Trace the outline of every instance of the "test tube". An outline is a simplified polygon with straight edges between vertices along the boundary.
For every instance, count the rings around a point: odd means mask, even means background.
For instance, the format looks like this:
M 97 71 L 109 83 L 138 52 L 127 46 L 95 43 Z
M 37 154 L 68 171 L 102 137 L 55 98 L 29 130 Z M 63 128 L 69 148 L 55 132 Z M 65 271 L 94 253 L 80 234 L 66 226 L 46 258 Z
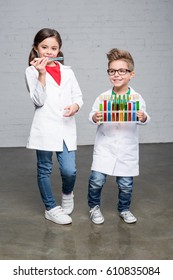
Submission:
M 138 99 L 136 102 L 136 111 L 139 111 L 140 109 L 140 104 Z M 136 117 L 136 120 L 139 121 L 138 117 Z
M 110 105 L 112 105 L 111 102 L 110 98 L 109 96 L 108 103 L 108 121 L 111 121 L 111 110 L 112 106 Z
M 123 111 L 123 106 L 124 108 L 123 103 L 123 96 L 121 96 L 120 99 L 120 120 L 122 123 L 123 119 L 123 114 L 124 116 Z
M 128 121 L 131 121 L 131 102 L 129 102 L 128 105 Z
M 116 103 L 116 99 L 114 98 L 116 98 L 114 94 L 112 97 L 112 121 L 115 121 L 115 117 Z
M 99 107 L 99 111 L 102 112 L 103 111 L 103 107 L 102 96 L 100 96 L 99 99 L 100 100 Z M 103 117 L 103 112 L 102 114 L 102 119 Z M 99 120 L 102 121 L 104 119 Z
M 136 102 L 136 109 L 138 112 L 140 108 L 140 104 L 138 99 Z
M 104 96 L 104 102 L 103 100 L 104 110 L 104 120 L 106 123 L 107 119 L 107 96 Z
M 99 99 L 100 103 L 99 104 L 99 111 L 103 111 L 103 105 L 102 100 L 102 96 L 100 96 Z
M 127 101 L 124 105 L 124 121 L 127 121 Z
M 117 94 L 116 99 L 116 120 L 118 123 L 119 119 L 119 97 Z
M 132 119 L 134 121 L 136 121 L 136 102 L 134 101 L 131 103 L 133 104 L 133 108 Z

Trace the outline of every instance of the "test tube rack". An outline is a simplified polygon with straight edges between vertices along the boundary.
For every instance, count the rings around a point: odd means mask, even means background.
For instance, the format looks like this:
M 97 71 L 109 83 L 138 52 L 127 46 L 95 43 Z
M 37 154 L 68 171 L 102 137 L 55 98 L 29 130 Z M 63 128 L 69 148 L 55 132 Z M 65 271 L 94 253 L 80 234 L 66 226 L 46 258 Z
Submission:
M 139 121 L 136 114 L 140 109 L 139 95 L 137 94 L 130 94 L 120 95 L 116 94 L 114 95 L 101 95 L 99 98 L 99 110 L 102 114 L 102 119 L 101 117 L 100 123 L 109 123 L 113 122 L 120 123 L 138 123 Z

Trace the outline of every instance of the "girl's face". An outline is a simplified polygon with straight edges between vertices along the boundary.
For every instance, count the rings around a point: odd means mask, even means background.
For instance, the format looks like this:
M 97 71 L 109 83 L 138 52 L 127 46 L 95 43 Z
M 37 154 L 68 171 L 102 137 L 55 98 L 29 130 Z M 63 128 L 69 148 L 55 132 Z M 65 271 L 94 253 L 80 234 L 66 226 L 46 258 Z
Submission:
M 114 86 L 114 88 L 115 92 L 122 91 L 122 92 L 127 90 L 128 88 L 129 81 L 130 81 L 133 76 L 134 78 L 134 71 L 130 72 L 127 71 L 125 74 L 121 75 L 121 71 L 119 71 L 120 73 L 120 75 L 117 71 L 113 74 L 115 75 L 109 75 L 109 78 L 111 82 Z M 109 69 L 119 70 L 120 69 L 129 69 L 127 62 L 126 62 L 122 60 L 114 60 L 116 61 L 112 61 L 109 66 Z
M 38 57 L 40 58 L 45 57 L 57 57 L 60 50 L 59 44 L 58 43 L 56 39 L 54 38 L 56 37 L 51 37 L 47 38 L 40 43 L 39 43 L 37 47 L 35 47 L 36 52 L 38 53 Z M 51 64 L 51 61 L 50 62 Z

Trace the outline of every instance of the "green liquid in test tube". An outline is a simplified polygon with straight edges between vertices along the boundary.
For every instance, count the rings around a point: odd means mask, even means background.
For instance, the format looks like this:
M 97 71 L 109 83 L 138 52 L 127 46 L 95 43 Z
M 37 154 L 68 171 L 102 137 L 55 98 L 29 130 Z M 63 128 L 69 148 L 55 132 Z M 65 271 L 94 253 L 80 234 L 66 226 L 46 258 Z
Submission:
M 136 111 L 139 111 L 140 109 L 140 105 L 139 101 L 136 101 Z M 137 116 L 137 121 L 139 121 L 138 117 Z
M 127 121 L 127 103 L 125 103 L 124 106 L 124 111 L 125 109 L 124 114 L 124 121 Z
M 139 111 L 140 107 L 139 101 L 136 101 L 136 110 Z
M 102 98 L 100 98 L 99 109 L 100 113 L 101 112 L 103 111 L 103 107 Z M 103 121 L 101 120 L 103 119 L 102 117 L 100 121 Z M 103 113 L 102 116 L 103 117 Z

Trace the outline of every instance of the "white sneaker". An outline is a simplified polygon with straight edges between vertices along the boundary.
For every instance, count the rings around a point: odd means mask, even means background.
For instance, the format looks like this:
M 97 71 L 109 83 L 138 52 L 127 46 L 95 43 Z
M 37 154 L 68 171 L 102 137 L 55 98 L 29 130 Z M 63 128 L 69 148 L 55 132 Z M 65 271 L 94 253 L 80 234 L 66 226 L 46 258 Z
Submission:
M 74 208 L 74 195 L 72 191 L 70 194 L 66 195 L 67 194 L 62 194 L 62 207 L 65 213 L 69 215 L 70 214 L 73 212 Z
M 130 223 L 135 223 L 137 220 L 135 216 L 129 211 L 124 211 L 120 213 L 120 217 L 125 221 L 123 222 Z
M 90 213 L 91 214 L 90 217 L 93 223 L 98 224 L 102 224 L 104 222 L 104 218 L 100 210 L 100 209 L 99 205 L 97 205 L 93 208 L 91 208 Z
M 63 225 L 72 223 L 72 221 L 71 217 L 67 215 L 64 211 L 61 206 L 57 206 L 52 209 L 50 210 L 45 210 L 45 218 L 53 222 L 58 224 L 62 224 Z

